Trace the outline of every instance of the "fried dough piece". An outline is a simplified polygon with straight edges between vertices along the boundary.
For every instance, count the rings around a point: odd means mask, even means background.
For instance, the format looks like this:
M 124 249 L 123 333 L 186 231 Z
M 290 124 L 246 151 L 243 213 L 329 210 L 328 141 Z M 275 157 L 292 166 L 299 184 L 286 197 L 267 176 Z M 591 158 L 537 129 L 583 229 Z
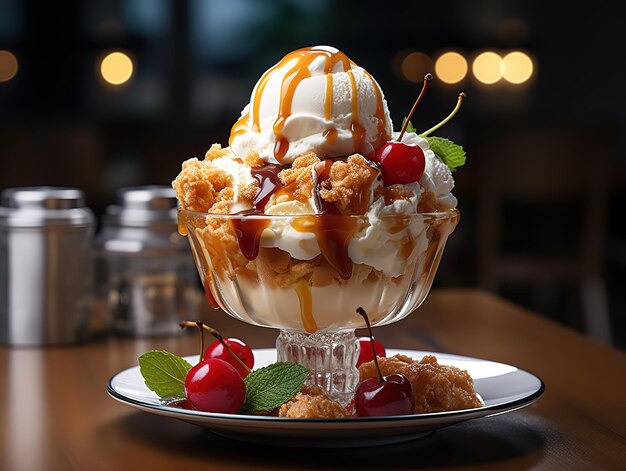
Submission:
M 333 203 L 343 214 L 364 214 L 367 210 L 371 202 L 369 194 L 369 190 L 374 180 L 380 173 L 372 167 L 364 157 L 359 154 L 354 154 L 345 161 L 336 161 L 331 165 L 329 178 L 325 180 L 321 183 L 320 195 L 325 201 Z
M 383 375 L 398 374 L 403 374 L 411 383 L 415 401 L 414 413 L 423 413 L 470 409 L 484 406 L 483 402 L 474 390 L 473 380 L 467 371 L 454 367 L 439 364 L 435 356 L 429 355 L 425 356 L 419 361 L 403 355 L 398 354 L 388 358 L 377 358 Z M 359 367 L 360 381 L 377 376 L 375 364 L 371 361 L 363 364 Z
M 311 387 L 304 386 L 291 400 L 281 406 L 279 410 L 279 417 L 298 418 L 338 418 L 349 417 L 352 415 L 338 403 L 330 399 L 321 388 L 315 386 Z

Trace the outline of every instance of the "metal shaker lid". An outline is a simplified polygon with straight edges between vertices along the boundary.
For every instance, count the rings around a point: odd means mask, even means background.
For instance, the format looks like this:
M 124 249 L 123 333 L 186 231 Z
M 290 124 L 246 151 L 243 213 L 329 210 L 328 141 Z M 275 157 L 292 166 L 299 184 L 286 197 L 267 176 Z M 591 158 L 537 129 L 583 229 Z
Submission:
M 24 187 L 4 189 L 0 195 L 0 225 L 11 227 L 39 227 L 51 225 L 68 225 L 74 226 L 89 225 L 95 225 L 95 218 L 91 210 L 85 207 L 84 193 L 78 188 L 40 186 L 42 187 Z
M 67 209 L 84 207 L 84 195 L 82 191 L 75 188 L 53 187 L 23 187 L 21 188 L 10 188 L 2 191 L 0 202 L 2 206 L 10 208 L 28 208 L 51 209 Z
M 170 187 L 153 185 L 154 186 L 146 186 L 123 188 L 117 191 L 117 204 L 107 206 L 103 220 L 105 224 L 142 227 L 157 223 L 177 223 L 177 202 L 174 190 Z

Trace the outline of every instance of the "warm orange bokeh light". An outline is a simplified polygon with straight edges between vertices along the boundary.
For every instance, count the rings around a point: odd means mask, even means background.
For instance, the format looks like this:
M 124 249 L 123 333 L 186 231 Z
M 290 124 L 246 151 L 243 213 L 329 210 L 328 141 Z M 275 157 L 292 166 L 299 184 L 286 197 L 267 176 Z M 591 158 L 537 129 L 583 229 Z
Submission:
M 435 62 L 435 72 L 438 78 L 443 82 L 449 84 L 457 83 L 464 79 L 467 74 L 468 66 L 466 59 L 458 52 L 449 51 L 442 54 Z
M 429 56 L 421 52 L 411 52 L 402 60 L 401 67 L 402 76 L 407 80 L 413 82 L 422 82 L 426 74 L 432 71 L 432 61 Z
M 126 54 L 122 52 L 116 51 L 108 54 L 103 58 L 100 64 L 100 72 L 103 79 L 108 83 L 114 85 L 121 85 L 127 82 L 131 77 L 133 73 L 133 63 L 130 57 Z
M 502 58 L 496 53 L 492 51 L 485 51 L 478 55 L 474 60 L 472 64 L 472 71 L 477 80 L 482 83 L 489 85 L 497 82 L 502 79 L 503 73 Z
M 533 74 L 534 68 L 533 61 L 526 53 L 519 51 L 513 51 L 503 57 L 503 78 L 507 81 L 513 84 L 520 84 L 525 82 L 530 79 Z
M 6 50 L 0 50 L 0 82 L 7 82 L 14 78 L 18 72 L 19 64 L 16 56 L 12 53 Z

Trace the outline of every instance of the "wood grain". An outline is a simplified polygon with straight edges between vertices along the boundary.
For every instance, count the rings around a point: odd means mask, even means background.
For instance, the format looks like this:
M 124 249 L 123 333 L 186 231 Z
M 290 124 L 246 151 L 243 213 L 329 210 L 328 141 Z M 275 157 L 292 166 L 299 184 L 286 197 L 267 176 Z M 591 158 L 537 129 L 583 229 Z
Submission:
M 622 469 L 626 459 L 626 355 L 477 289 L 434 291 L 420 310 L 397 324 L 376 329 L 377 338 L 387 346 L 456 353 L 514 364 L 543 378 L 547 391 L 537 403 L 517 412 L 463 423 L 441 430 L 425 438 L 400 445 L 354 449 L 314 451 L 303 449 L 257 446 L 224 439 L 204 429 L 183 422 L 139 412 L 111 399 L 106 392 L 106 383 L 113 374 L 136 363 L 137 356 L 154 347 L 180 354 L 195 354 L 198 342 L 192 332 L 175 338 L 139 340 L 108 337 L 79 346 L 41 349 L 0 348 L 0 470 L 180 470 L 324 469 L 525 469 L 536 467 L 551 469 Z M 207 314 L 210 323 L 227 335 L 241 337 L 254 347 L 272 347 L 278 332 L 245 325 L 215 310 Z

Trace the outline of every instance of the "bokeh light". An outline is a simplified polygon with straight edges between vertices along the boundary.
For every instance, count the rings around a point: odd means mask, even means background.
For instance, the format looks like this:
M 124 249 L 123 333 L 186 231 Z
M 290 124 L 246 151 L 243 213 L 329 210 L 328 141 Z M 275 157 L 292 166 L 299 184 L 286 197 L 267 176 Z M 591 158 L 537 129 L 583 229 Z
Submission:
M 14 78 L 18 71 L 19 65 L 16 56 L 12 53 L 6 50 L 0 50 L 0 82 L 7 82 Z
M 404 57 L 401 63 L 401 70 L 403 78 L 412 82 L 422 82 L 427 73 L 432 72 L 433 66 L 431 58 L 424 53 L 415 51 L 408 54 Z
M 521 51 L 513 51 L 504 56 L 503 61 L 503 78 L 507 81 L 513 84 L 520 84 L 525 82 L 530 79 L 533 74 L 534 68 L 532 59 L 525 53 Z
M 108 83 L 114 85 L 121 85 L 127 82 L 132 76 L 134 67 L 131 59 L 127 54 L 117 51 L 108 54 L 103 58 L 100 64 L 100 72 L 103 79 Z
M 474 60 L 472 64 L 472 72 L 477 80 L 482 83 L 490 85 L 495 83 L 502 79 L 503 73 L 502 57 L 493 51 L 486 51 L 479 54 Z
M 435 72 L 438 78 L 443 82 L 449 84 L 457 83 L 464 79 L 467 74 L 468 66 L 466 59 L 458 52 L 449 51 L 444 53 L 438 57 L 435 63 Z

